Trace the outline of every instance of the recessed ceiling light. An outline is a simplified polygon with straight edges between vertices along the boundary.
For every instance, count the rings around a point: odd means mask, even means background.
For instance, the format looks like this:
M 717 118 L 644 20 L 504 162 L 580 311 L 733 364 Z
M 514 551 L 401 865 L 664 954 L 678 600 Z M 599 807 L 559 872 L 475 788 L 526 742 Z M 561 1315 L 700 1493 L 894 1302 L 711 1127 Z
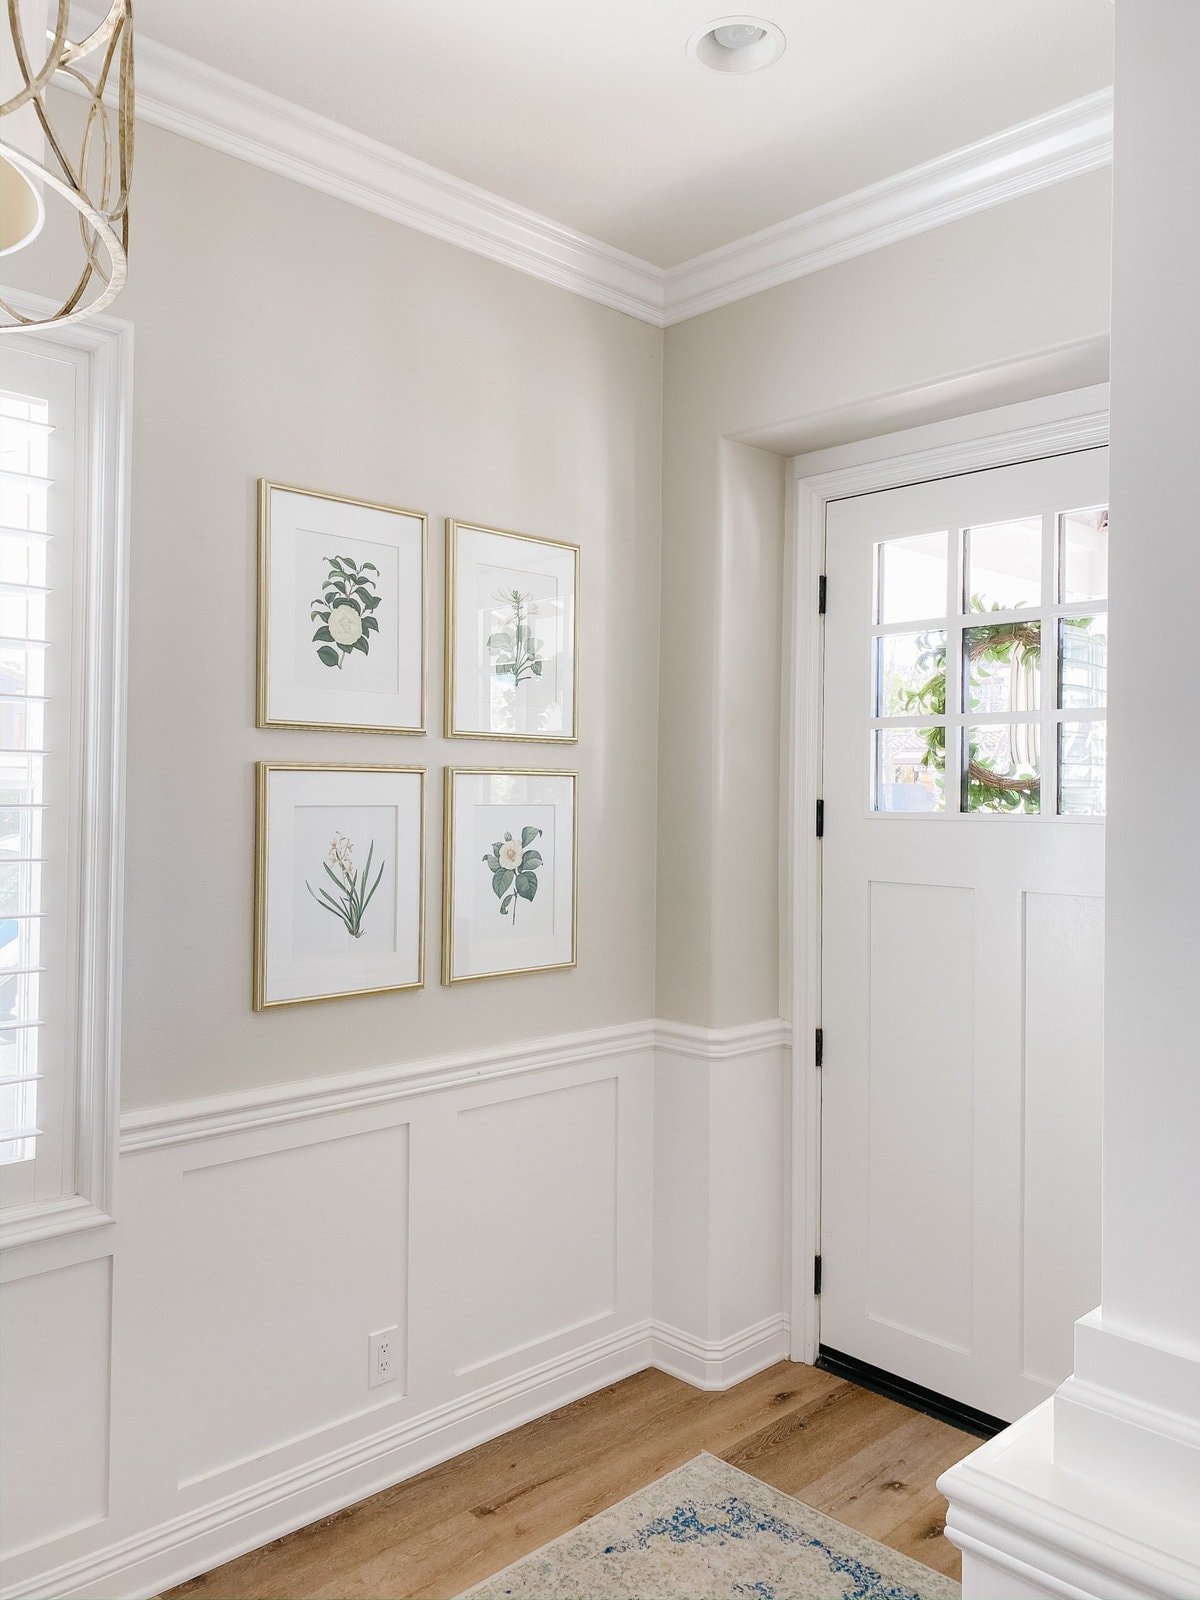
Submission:
M 716 71 L 738 73 L 753 72 L 771 64 L 782 55 L 786 46 L 785 36 L 777 26 L 761 18 L 741 15 L 719 18 L 694 33 L 688 43 L 688 53 L 697 63 Z

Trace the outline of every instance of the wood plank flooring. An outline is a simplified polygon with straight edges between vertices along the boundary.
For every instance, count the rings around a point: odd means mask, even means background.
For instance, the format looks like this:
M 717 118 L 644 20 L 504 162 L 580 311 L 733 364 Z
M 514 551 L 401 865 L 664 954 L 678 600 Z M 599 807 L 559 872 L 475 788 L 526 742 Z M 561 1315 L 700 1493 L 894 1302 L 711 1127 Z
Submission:
M 637 1374 L 170 1591 L 171 1600 L 446 1600 L 706 1450 L 944 1574 L 959 1576 L 959 1554 L 942 1535 L 945 1503 L 934 1488 L 937 1475 L 979 1445 L 974 1437 L 811 1367 L 783 1362 L 725 1392 L 703 1393 L 654 1369 Z

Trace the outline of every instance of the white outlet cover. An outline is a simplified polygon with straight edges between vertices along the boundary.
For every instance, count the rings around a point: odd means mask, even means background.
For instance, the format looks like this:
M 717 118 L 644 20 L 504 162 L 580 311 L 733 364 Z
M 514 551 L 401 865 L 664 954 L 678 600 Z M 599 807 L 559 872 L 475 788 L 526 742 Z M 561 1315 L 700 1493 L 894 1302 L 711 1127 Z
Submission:
M 393 1326 L 370 1334 L 368 1338 L 368 1387 L 372 1388 L 394 1381 L 398 1375 L 399 1345 L 399 1327 Z

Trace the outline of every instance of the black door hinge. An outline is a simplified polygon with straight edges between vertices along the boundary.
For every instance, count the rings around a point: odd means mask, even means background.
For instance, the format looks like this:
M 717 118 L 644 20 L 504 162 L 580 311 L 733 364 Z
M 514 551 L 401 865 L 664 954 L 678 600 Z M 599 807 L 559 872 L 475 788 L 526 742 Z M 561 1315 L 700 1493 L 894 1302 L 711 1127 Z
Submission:
M 823 574 L 819 576 L 818 597 L 818 611 L 820 615 L 825 615 L 827 608 L 827 576 Z
M 813 1288 L 813 1294 L 819 1296 L 822 1292 L 822 1256 L 819 1254 L 814 1257 Z
M 819 839 L 823 838 L 824 830 L 824 801 L 822 797 L 816 801 L 815 827 L 816 837 Z
M 815 1065 L 820 1068 L 823 1064 L 823 1028 L 819 1027 L 815 1031 Z

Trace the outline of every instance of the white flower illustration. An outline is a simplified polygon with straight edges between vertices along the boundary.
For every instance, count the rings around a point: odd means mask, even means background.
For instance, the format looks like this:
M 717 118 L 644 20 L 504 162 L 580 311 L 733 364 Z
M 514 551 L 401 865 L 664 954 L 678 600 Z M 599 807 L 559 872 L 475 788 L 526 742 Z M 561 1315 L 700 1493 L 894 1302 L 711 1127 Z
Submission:
M 362 617 L 352 606 L 342 604 L 333 607 L 326 625 L 334 641 L 341 646 L 353 646 L 363 633 Z
M 347 872 L 354 870 L 352 857 L 353 847 L 352 841 L 348 836 L 336 831 L 331 841 L 328 858 L 330 866 L 341 869 Z
M 523 853 L 521 847 L 510 838 L 501 843 L 499 851 L 497 852 L 501 868 L 514 872 L 519 868 Z

